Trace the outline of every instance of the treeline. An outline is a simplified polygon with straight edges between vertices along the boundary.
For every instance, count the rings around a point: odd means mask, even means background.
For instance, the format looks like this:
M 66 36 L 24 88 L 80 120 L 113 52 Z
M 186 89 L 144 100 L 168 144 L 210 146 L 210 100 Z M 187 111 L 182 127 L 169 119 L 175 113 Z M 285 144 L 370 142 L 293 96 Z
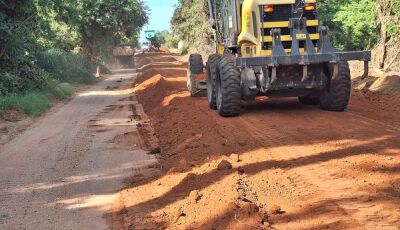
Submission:
M 210 47 L 213 41 L 210 38 L 213 33 L 209 23 L 208 16 L 209 12 L 207 2 L 207 0 L 179 0 L 179 4 L 177 5 L 171 20 L 171 26 L 172 32 L 170 37 L 167 37 L 167 45 L 173 45 L 177 46 L 180 41 L 182 44 L 184 50 L 190 48 L 189 46 L 198 48 L 200 50 L 205 50 L 211 52 L 214 50 Z
M 387 70 L 395 65 L 392 64 L 400 59 L 398 45 L 400 38 L 400 0 L 318 0 L 319 17 L 325 25 L 329 26 L 332 32 L 333 42 L 337 48 L 347 50 L 356 50 L 375 49 L 374 61 L 380 69 Z M 174 16 L 171 21 L 173 38 L 169 40 L 176 41 L 184 41 L 188 44 L 193 44 L 193 47 L 200 47 L 213 43 L 210 39 L 211 32 L 207 14 L 208 14 L 207 0 L 180 0 L 175 10 Z
M 87 0 L 83 1 L 67 0 L 0 0 L 0 112 L 13 107 L 27 109 L 23 106 L 15 105 L 19 96 L 24 97 L 46 91 L 42 96 L 47 97 L 63 97 L 63 87 L 59 87 L 60 82 L 81 83 L 89 83 L 95 80 L 92 73 L 97 65 L 103 66 L 112 46 L 119 44 L 137 44 L 141 29 L 148 21 L 148 10 L 141 0 Z M 64 89 L 64 94 L 68 94 L 71 90 Z

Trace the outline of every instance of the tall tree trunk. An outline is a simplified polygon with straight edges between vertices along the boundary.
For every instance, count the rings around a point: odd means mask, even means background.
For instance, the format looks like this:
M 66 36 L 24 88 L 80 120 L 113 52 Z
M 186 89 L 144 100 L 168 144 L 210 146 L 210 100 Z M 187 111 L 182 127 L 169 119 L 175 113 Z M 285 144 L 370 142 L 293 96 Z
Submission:
M 387 56 L 387 48 L 388 36 L 386 28 L 386 25 L 382 24 L 381 26 L 380 33 L 380 47 L 381 45 L 380 51 L 381 49 L 379 60 L 379 67 L 382 71 L 385 67 L 385 63 Z
M 394 35 L 388 32 L 388 25 L 393 24 L 399 26 L 399 19 L 395 12 L 399 0 L 376 0 L 377 8 L 377 22 L 379 26 L 380 32 L 380 40 L 378 44 L 379 60 L 378 59 L 379 68 L 384 71 L 389 69 L 386 65 L 388 61 L 387 59 L 392 57 L 388 57 L 388 47 L 392 47 L 394 42 L 399 35 Z M 390 63 L 395 61 L 389 61 Z M 395 58 L 397 58 L 397 54 L 396 56 Z
M 387 32 L 385 17 L 386 7 L 386 0 L 377 0 L 377 21 L 379 25 L 380 31 L 379 47 L 378 50 L 380 51 L 378 63 L 379 68 L 382 70 L 384 69 L 387 55 L 387 51 L 386 44 L 388 39 Z

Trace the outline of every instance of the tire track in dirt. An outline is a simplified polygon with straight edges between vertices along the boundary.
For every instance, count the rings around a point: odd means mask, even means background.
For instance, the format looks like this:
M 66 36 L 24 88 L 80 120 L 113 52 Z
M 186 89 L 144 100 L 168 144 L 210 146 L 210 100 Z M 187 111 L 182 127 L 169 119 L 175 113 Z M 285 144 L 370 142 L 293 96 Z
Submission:
M 292 169 L 293 164 L 297 164 L 302 165 L 310 162 L 298 160 L 298 156 L 291 154 L 292 151 L 285 151 L 284 157 L 273 153 L 268 154 L 268 160 L 277 162 L 275 167 L 282 170 L 278 172 L 290 180 L 288 183 L 284 183 L 286 187 L 275 188 L 279 194 L 282 190 L 296 190 L 296 194 L 292 198 L 292 202 L 293 202 L 302 207 L 313 206 L 315 202 L 315 199 L 311 199 L 311 196 L 321 195 L 323 191 L 319 188 L 318 183 L 310 183 L 310 180 L 302 174 L 302 171 Z M 240 118 L 240 120 L 248 130 L 250 130 L 254 138 L 260 141 L 260 143 L 267 143 L 271 146 L 280 146 L 283 140 L 289 138 L 294 138 L 297 137 L 290 132 L 284 131 L 279 131 L 275 128 L 269 129 L 268 135 L 263 135 L 260 131 L 260 127 L 256 127 L 254 124 L 254 119 Z M 325 208 L 331 210 L 330 215 L 334 216 L 341 225 L 354 229 L 362 227 L 350 216 L 349 216 L 345 209 L 342 208 L 334 202 L 327 203 Z M 319 199 L 329 200 L 327 196 Z M 280 203 L 277 198 L 274 202 Z M 261 189 L 259 193 L 263 193 Z M 314 215 L 318 215 L 318 213 L 314 213 Z
M 350 188 L 349 184 L 342 186 L 337 186 L 342 184 L 344 177 L 338 177 L 328 171 L 327 166 L 331 160 L 326 158 L 322 155 L 317 158 L 320 162 L 328 162 L 321 164 L 317 164 L 309 158 L 299 158 L 299 151 L 287 151 L 285 155 L 291 164 L 310 165 L 299 170 L 302 178 L 310 182 L 326 195 L 324 200 L 328 200 L 327 198 L 334 200 L 333 204 L 341 207 L 345 214 L 350 216 L 369 229 L 384 228 L 390 227 L 395 228 L 399 223 L 399 215 L 391 215 L 385 212 L 385 208 L 377 202 L 372 202 L 364 197 L 366 195 L 361 193 L 360 198 L 348 199 L 350 194 L 354 195 L 357 191 Z M 383 149 L 387 146 L 391 146 L 399 150 L 400 144 L 396 141 L 398 138 L 398 133 L 391 127 L 387 127 L 388 123 L 383 125 L 378 122 L 369 122 L 369 126 L 374 127 L 380 125 L 386 128 L 379 129 L 378 133 L 384 136 L 392 136 L 388 138 L 383 137 L 371 143 L 359 143 L 356 147 L 344 142 L 343 144 L 350 149 L 359 150 L 365 151 L 366 155 L 371 155 L 370 149 L 379 148 Z M 361 129 L 357 130 L 350 130 L 350 132 L 356 135 L 361 135 L 369 128 L 364 126 L 364 121 L 359 121 Z M 299 136 L 297 132 L 274 132 L 284 134 L 285 138 L 295 138 Z M 338 158 L 352 156 L 351 150 L 350 153 L 339 152 Z M 372 206 L 381 206 L 379 210 L 370 211 Z M 251 119 L 244 119 L 240 119 L 252 126 Z M 375 216 L 378 222 L 371 220 L 370 216 Z M 290 167 L 290 164 L 283 164 L 282 167 Z M 253 127 L 254 132 L 257 132 L 257 127 Z M 365 203 L 365 199 L 369 201 L 369 205 Z M 369 132 L 376 132 L 376 130 L 369 130 Z M 275 141 L 275 146 L 280 144 Z M 353 117 L 352 113 L 347 117 Z M 342 127 L 342 130 L 346 130 L 346 127 Z M 252 122 L 257 122 L 254 118 Z M 274 137 L 274 139 L 279 139 L 279 137 Z M 303 146 L 301 149 L 307 150 Z M 387 219 L 388 215 L 392 218 Z M 272 139 L 268 142 L 274 142 Z M 299 160 L 291 161 L 298 158 Z M 348 125 L 344 122 L 344 126 Z M 351 184 L 350 181 L 346 182 Z M 366 120 L 371 120 L 367 118 Z M 338 125 L 340 130 L 340 125 Z

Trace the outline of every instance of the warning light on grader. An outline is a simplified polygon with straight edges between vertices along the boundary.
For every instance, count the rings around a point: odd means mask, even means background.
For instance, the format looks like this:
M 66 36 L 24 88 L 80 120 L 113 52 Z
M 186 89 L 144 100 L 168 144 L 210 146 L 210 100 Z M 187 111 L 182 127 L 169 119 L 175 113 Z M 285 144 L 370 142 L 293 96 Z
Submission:
M 271 13 L 275 10 L 274 9 L 273 5 L 265 5 L 264 8 L 264 12 L 267 13 Z
M 315 3 L 305 3 L 305 9 L 306 11 L 310 11 L 315 10 Z

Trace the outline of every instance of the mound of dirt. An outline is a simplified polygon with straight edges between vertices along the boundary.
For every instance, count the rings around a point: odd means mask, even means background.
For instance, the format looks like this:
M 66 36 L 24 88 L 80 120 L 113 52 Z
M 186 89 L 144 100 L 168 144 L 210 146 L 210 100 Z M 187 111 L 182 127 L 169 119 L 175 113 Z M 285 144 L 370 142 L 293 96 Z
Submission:
M 384 76 L 380 77 L 375 81 L 373 83 L 368 89 L 374 92 L 381 92 L 386 94 L 390 94 L 398 92 L 400 92 L 400 76 L 396 75 L 391 75 L 391 74 Z
M 380 92 L 373 92 L 369 90 L 363 90 L 361 91 L 353 91 L 352 96 L 349 107 L 349 109 L 351 112 L 360 116 L 367 117 L 371 119 L 389 124 L 389 125 L 398 126 L 400 125 L 400 121 L 398 118 L 398 114 L 400 114 L 400 106 L 394 106 L 400 104 L 400 93 L 384 94 Z
M 169 54 L 170 52 L 169 48 L 165 47 L 166 46 L 161 46 L 160 48 L 160 52 L 166 53 Z
M 357 90 L 364 91 L 368 91 L 372 84 L 374 84 L 375 80 L 376 82 L 378 78 L 376 77 L 369 77 L 362 79 L 361 77 L 357 77 L 357 78 L 352 79 L 352 87 Z

